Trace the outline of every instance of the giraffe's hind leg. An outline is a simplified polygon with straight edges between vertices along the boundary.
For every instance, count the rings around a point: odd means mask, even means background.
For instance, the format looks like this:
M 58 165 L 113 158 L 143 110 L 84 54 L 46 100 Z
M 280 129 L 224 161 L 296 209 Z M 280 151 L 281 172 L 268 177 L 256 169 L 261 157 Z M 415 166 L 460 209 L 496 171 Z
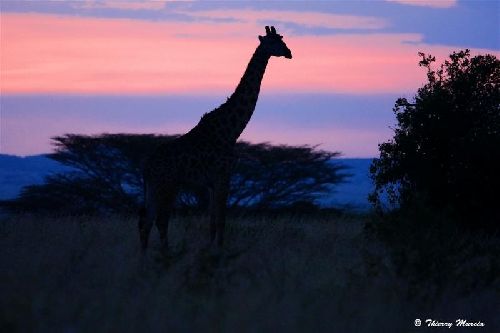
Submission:
M 226 213 L 227 201 L 229 190 L 229 176 L 222 176 L 216 184 L 214 191 L 213 199 L 212 214 L 214 214 L 214 218 L 213 222 L 215 229 L 215 240 L 218 247 L 222 247 L 224 242 L 225 225 Z
M 174 206 L 177 195 L 177 190 L 174 189 L 174 187 L 170 187 L 171 191 L 162 196 L 163 200 L 161 202 L 157 202 L 158 208 L 158 215 L 156 221 L 156 225 L 158 229 L 160 237 L 161 246 L 161 250 L 166 253 L 168 249 L 168 226 L 169 222 Z

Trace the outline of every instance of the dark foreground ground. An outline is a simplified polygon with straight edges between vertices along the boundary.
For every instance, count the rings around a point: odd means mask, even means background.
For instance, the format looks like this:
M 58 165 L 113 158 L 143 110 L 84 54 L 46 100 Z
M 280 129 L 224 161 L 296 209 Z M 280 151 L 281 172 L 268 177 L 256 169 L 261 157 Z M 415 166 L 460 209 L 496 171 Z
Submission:
M 228 221 L 227 244 L 223 251 L 218 252 L 207 245 L 207 222 L 197 217 L 174 219 L 171 228 L 171 252 L 166 258 L 159 255 L 156 229 L 153 234 L 151 250 L 143 261 L 140 256 L 135 218 L 120 217 L 106 218 L 44 218 L 18 216 L 0 220 L 0 332 L 198 332 L 450 332 L 498 332 L 499 290 L 491 287 L 466 294 L 446 289 L 429 298 L 427 290 L 415 291 L 396 271 L 384 247 L 364 232 L 364 226 L 370 219 L 362 216 L 302 218 L 298 217 L 262 218 L 233 218 Z M 417 318 L 424 320 L 430 318 L 443 322 L 461 319 L 486 322 L 485 328 L 437 328 L 415 327 L 414 322 Z

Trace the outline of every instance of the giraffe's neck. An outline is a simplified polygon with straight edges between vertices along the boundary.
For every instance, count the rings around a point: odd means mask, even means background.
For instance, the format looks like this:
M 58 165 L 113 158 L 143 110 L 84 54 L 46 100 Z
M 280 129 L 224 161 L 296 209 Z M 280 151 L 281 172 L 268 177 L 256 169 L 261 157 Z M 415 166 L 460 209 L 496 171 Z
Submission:
M 263 76 L 270 57 L 260 45 L 254 53 L 236 89 L 226 102 L 216 109 L 204 115 L 196 127 L 189 132 L 193 134 L 202 137 L 209 137 L 213 140 L 224 146 L 230 146 L 234 145 L 249 121 L 254 111 L 258 97 Z
M 241 79 L 234 93 L 231 95 L 226 103 L 229 106 L 227 111 L 231 129 L 231 140 L 236 141 L 243 131 L 248 123 L 255 109 L 260 90 L 262 80 L 270 57 L 261 46 L 257 47 L 257 48 L 249 62 L 244 74 Z
M 243 130 L 250 119 L 257 103 L 257 98 L 259 97 L 260 87 L 269 59 L 269 55 L 259 46 L 255 51 L 250 60 L 244 74 L 234 92 L 229 98 L 227 103 L 233 107 L 237 113 L 239 122 L 237 124 L 240 129 L 240 135 Z

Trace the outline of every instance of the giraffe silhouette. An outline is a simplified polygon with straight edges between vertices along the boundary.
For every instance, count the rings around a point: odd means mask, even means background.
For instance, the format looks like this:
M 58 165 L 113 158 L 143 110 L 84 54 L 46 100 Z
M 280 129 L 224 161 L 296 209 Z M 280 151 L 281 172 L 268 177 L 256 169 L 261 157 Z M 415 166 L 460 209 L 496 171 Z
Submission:
M 202 186 L 208 188 L 210 201 L 209 205 L 210 223 L 210 241 L 222 247 L 224 240 L 225 216 L 231 171 L 235 161 L 234 147 L 238 138 L 244 130 L 254 111 L 260 90 L 261 82 L 271 56 L 292 58 L 291 52 L 284 42 L 283 37 L 276 32 L 275 28 L 266 26 L 266 36 L 259 36 L 260 43 L 256 49 L 234 93 L 220 106 L 202 117 L 198 124 L 187 133 L 158 147 L 153 154 L 146 159 L 143 170 L 144 188 L 144 206 L 141 210 L 139 222 L 139 231 L 142 249 L 146 251 L 149 236 L 154 220 L 160 233 L 161 247 L 165 252 L 168 248 L 168 223 L 178 193 L 183 187 Z

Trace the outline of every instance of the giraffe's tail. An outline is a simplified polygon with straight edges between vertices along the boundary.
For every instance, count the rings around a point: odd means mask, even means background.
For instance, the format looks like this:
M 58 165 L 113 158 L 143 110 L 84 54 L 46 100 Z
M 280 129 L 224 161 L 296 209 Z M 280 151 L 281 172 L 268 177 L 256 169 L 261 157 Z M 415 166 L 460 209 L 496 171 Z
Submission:
M 145 218 L 147 213 L 146 207 L 146 203 L 147 197 L 146 199 L 147 193 L 146 184 L 144 180 L 144 174 L 143 176 L 143 197 L 142 202 L 140 202 L 137 212 L 137 213 L 139 217 L 139 230 L 141 229 L 141 225 L 142 221 L 144 221 Z
M 147 247 L 149 231 L 147 220 L 147 211 L 145 205 L 143 205 L 139 208 L 138 213 L 139 217 L 138 221 L 138 225 L 139 237 L 141 245 L 141 249 L 144 251 Z
M 142 229 L 143 221 L 145 220 L 147 211 L 146 208 L 146 185 L 144 181 L 143 188 L 143 199 L 139 206 L 137 213 L 138 213 L 139 219 L 139 224 L 138 226 L 140 231 Z
M 139 217 L 138 226 L 139 233 L 142 251 L 146 250 L 148 244 L 148 240 L 151 229 L 153 223 L 152 218 L 151 211 L 148 211 L 148 208 L 150 208 L 150 204 L 149 200 L 150 198 L 147 183 L 148 182 L 144 181 L 144 197 L 143 201 L 140 206 L 138 212 Z

